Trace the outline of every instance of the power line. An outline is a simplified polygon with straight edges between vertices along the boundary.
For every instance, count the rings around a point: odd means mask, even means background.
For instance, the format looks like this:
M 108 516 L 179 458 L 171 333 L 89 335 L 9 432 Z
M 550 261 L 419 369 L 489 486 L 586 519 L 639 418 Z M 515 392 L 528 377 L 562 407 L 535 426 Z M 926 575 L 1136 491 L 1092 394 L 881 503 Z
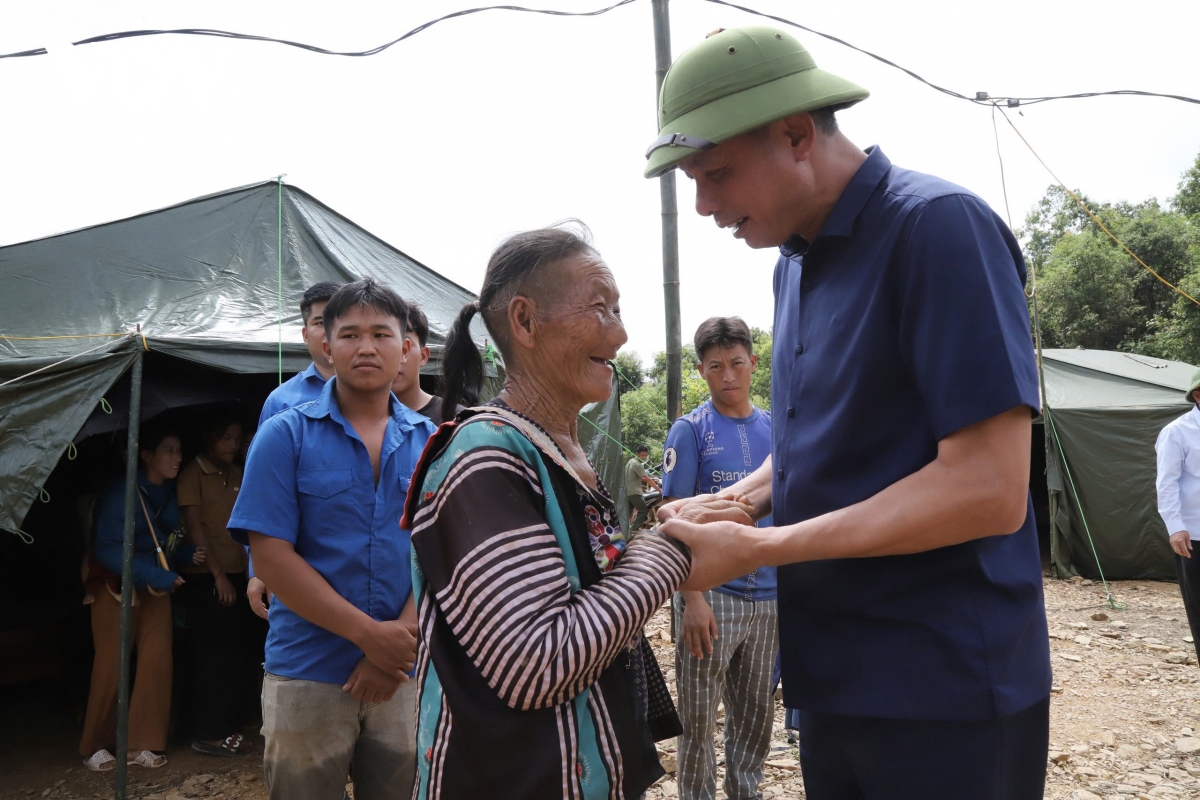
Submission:
M 443 21 L 487 11 L 500 10 L 533 13 L 564 17 L 588 17 L 599 16 L 615 9 L 632 3 L 637 0 L 620 0 L 614 4 L 597 10 L 582 12 L 572 12 L 549 9 L 540 9 L 511 5 L 499 5 L 467 9 L 454 12 L 424 23 L 391 41 L 365 51 L 335 51 L 304 43 L 279 38 L 211 29 L 195 28 L 164 30 L 143 30 L 112 33 L 81 40 L 73 43 L 77 46 L 143 36 L 164 35 L 191 35 L 271 42 L 299 48 L 320 54 L 351 57 L 365 57 L 375 55 Z
M 769 14 L 725 0 L 704 0 L 711 3 L 734 8 L 749 14 L 769 19 L 819 36 L 854 50 L 902 72 L 931 88 L 954 98 L 981 105 L 993 105 L 992 101 L 1003 101 L 1009 108 L 1062 99 L 1077 99 L 1111 95 L 1159 97 L 1196 104 L 1200 104 L 1200 99 L 1179 95 L 1137 90 L 1120 90 L 1078 93 L 1066 95 L 1029 97 L 992 96 L 985 92 L 976 92 L 974 96 L 969 96 L 933 83 L 915 72 L 871 51 L 866 50 L 838 37 L 817 30 L 785 18 Z
M 373 56 L 443 21 L 487 11 L 499 10 L 565 17 L 596 17 L 638 0 L 620 0 L 612 5 L 591 11 L 574 12 L 509 5 L 497 5 L 460 10 L 426 22 L 387 43 L 362 51 L 336 51 L 301 42 L 267 36 L 204 28 L 152 29 L 117 32 L 91 37 L 72 43 L 76 46 L 148 36 L 169 35 L 191 35 L 275 43 L 298 48 L 319 54 L 352 57 Z M 815 29 L 786 18 L 764 12 L 726 0 L 704 0 L 710 3 L 721 5 L 805 31 L 842 45 L 900 71 L 932 89 L 951 97 L 979 105 L 993 105 L 997 100 L 1011 108 L 1057 100 L 1090 98 L 1104 96 L 1136 96 L 1169 99 L 1200 105 L 1200 99 L 1176 94 L 1130 89 L 1088 92 L 1051 96 L 997 96 L 978 91 L 972 96 L 936 84 L 917 73 L 891 60 L 836 36 Z M 49 54 L 44 47 L 7 54 L 0 54 L 0 58 L 30 57 Z

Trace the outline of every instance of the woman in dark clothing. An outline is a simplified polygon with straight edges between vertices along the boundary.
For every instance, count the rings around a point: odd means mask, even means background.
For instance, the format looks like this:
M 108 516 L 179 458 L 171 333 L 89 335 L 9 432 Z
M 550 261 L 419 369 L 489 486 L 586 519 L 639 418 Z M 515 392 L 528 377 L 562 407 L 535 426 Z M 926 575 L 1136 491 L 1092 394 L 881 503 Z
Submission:
M 177 549 L 170 569 L 162 567 L 156 551 L 168 546 L 167 538 L 180 522 L 174 483 L 182 458 L 180 440 L 173 432 L 144 432 L 140 438 L 140 466 L 134 512 L 135 549 L 133 571 L 135 594 L 133 621 L 137 665 L 130 703 L 127 763 L 160 768 L 167 760 L 158 752 L 166 749 L 172 678 L 172 622 L 170 592 L 183 585 L 185 579 L 176 572 L 186 563 L 203 564 L 207 551 L 184 544 Z M 90 770 L 111 771 L 117 762 L 109 749 L 115 740 L 120 627 L 119 577 L 121 573 L 125 494 L 123 481 L 102 494 L 96 506 L 94 560 L 88 577 L 93 581 L 92 624 L 95 656 L 83 733 L 79 750 Z
M 445 349 L 446 407 L 474 402 L 483 368 L 468 327 L 479 310 L 503 357 L 508 376 L 503 393 L 491 405 L 465 410 L 430 441 L 414 479 L 404 523 L 412 529 L 414 577 L 421 631 L 417 668 L 420 697 L 417 797 L 635 798 L 663 774 L 654 745 L 645 687 L 662 678 L 640 630 L 689 573 L 689 554 L 653 530 L 628 540 L 620 531 L 618 512 L 579 443 L 576 419 L 583 405 L 607 399 L 611 391 L 611 360 L 626 340 L 611 272 L 585 239 L 568 229 L 555 228 L 516 235 L 501 245 L 491 259 L 479 301 L 460 312 Z M 692 509 L 696 519 L 747 519 L 744 504 L 709 496 Z

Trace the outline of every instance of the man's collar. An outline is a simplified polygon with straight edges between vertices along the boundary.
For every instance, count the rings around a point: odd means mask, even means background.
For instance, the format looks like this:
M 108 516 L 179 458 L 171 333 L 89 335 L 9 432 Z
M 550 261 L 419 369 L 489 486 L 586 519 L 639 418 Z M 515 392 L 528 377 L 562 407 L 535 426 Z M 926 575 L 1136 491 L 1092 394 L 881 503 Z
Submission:
M 310 379 L 315 379 L 323 383 L 329 383 L 321 374 L 313 361 L 301 374 L 302 380 L 306 381 Z
M 822 225 L 817 238 L 828 237 L 847 237 L 852 235 L 855 222 L 870 198 L 890 168 L 891 162 L 877 145 L 866 148 L 867 157 L 846 186 L 829 215 Z M 779 247 L 784 256 L 791 258 L 804 254 L 811 243 L 796 234 Z
M 336 392 L 337 379 L 335 375 L 326 382 L 319 397 L 312 401 L 297 407 L 298 411 L 311 418 L 316 419 L 327 416 L 346 427 L 349 427 L 337 403 Z M 416 422 L 425 419 L 400 403 L 393 395 L 389 394 L 389 414 L 401 432 L 413 431 Z

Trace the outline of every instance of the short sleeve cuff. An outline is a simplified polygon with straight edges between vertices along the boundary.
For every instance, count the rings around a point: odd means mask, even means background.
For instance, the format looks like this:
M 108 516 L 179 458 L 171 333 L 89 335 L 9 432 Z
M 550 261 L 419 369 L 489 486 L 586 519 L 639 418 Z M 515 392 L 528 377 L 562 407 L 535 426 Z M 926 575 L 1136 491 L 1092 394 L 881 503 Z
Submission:
M 249 546 L 249 533 L 252 531 L 257 533 L 286 541 L 294 545 L 297 539 L 297 531 L 287 529 L 274 523 L 241 516 L 232 516 L 229 522 L 228 530 L 231 537 L 241 545 Z

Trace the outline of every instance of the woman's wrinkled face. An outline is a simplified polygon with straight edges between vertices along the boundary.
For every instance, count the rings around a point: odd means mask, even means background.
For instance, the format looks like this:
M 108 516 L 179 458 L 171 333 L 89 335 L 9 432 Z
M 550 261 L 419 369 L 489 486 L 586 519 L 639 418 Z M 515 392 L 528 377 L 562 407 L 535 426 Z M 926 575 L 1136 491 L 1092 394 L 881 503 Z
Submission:
M 611 393 L 613 371 L 609 363 L 628 338 L 620 316 L 619 293 L 612 274 L 606 264 L 594 253 L 585 252 L 570 257 L 548 268 L 532 294 L 538 298 L 538 331 L 536 347 L 529 353 L 530 366 L 559 395 L 582 408 L 586 404 L 606 400 Z

